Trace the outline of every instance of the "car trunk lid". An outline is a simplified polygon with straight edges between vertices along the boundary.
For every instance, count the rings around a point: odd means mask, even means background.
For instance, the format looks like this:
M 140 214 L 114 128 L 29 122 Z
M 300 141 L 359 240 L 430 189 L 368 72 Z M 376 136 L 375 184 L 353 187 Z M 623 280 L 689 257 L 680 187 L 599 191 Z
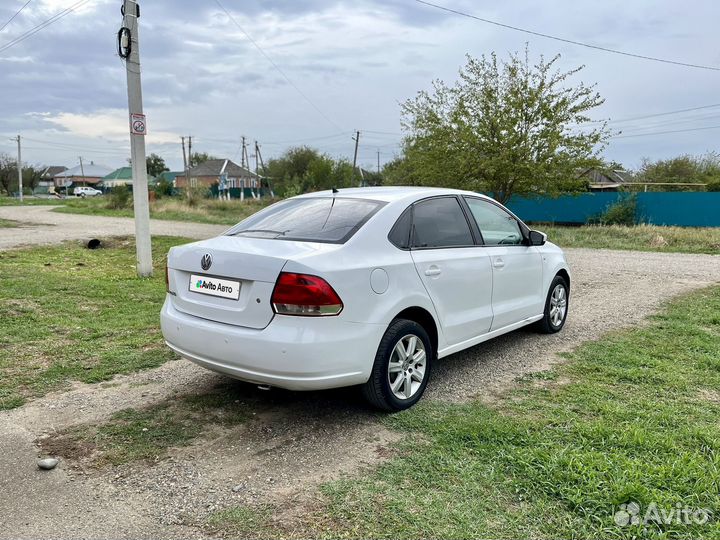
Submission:
M 270 322 L 274 314 L 270 300 L 277 278 L 288 259 L 301 257 L 329 248 L 328 244 L 241 237 L 221 236 L 208 240 L 173 248 L 168 257 L 168 274 L 169 288 L 172 293 L 171 300 L 176 309 L 187 314 L 222 323 L 257 329 L 265 328 Z M 230 293 L 226 294 L 212 290 L 213 285 L 220 288 L 231 287 Z M 208 256 L 212 264 L 203 268 L 203 258 L 208 262 Z M 239 294 L 235 290 L 239 286 Z

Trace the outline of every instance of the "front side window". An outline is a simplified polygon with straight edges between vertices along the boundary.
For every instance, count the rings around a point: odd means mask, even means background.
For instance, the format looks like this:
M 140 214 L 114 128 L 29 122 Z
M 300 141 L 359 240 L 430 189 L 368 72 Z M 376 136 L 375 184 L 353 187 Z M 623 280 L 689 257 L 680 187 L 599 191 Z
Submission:
M 516 219 L 511 215 L 496 205 L 480 199 L 472 198 L 466 198 L 467 203 L 482 235 L 485 245 L 518 245 L 522 244 L 523 238 L 520 227 Z
M 226 234 L 230 236 L 241 236 L 272 239 L 335 243 L 344 243 L 363 226 L 369 218 L 383 206 L 383 202 L 371 200 L 335 197 L 303 198 L 289 199 L 273 205 L 251 216 L 229 230 Z
M 453 247 L 474 245 L 474 240 L 467 221 L 458 200 L 454 197 L 442 197 L 419 202 L 414 205 L 413 211 L 412 248 L 430 248 Z

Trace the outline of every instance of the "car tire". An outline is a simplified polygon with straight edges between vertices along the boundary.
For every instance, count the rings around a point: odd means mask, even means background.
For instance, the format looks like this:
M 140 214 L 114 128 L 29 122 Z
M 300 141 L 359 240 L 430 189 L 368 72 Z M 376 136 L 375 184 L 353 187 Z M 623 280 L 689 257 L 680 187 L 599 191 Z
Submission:
M 430 338 L 424 328 L 414 320 L 396 319 L 389 326 L 380 342 L 370 377 L 362 387 L 362 392 L 366 400 L 373 406 L 379 409 L 392 412 L 406 409 L 412 406 L 421 398 L 430 377 L 431 364 L 435 354 Z
M 542 333 L 551 334 L 559 332 L 563 327 L 566 321 L 569 307 L 569 287 L 566 280 L 561 275 L 556 275 L 550 285 L 547 296 L 544 309 L 543 318 L 536 323 L 536 328 Z

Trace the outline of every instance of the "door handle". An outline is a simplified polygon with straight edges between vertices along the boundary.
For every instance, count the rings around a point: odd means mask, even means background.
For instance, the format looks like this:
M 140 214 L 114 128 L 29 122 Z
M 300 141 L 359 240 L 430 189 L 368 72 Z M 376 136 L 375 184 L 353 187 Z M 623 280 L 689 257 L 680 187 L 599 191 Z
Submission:
M 439 267 L 432 265 L 434 266 L 432 266 L 425 270 L 424 274 L 427 276 L 436 276 L 440 275 L 442 271 Z
M 493 267 L 499 269 L 504 267 L 505 265 L 504 261 L 502 258 L 498 257 L 494 259 L 493 263 Z

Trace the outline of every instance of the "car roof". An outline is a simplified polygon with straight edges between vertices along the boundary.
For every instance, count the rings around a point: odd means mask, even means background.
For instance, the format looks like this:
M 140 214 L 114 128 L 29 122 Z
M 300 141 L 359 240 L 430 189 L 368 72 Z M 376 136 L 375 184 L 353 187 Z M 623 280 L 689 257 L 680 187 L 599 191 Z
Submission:
M 413 186 L 379 186 L 375 187 L 349 188 L 339 188 L 335 194 L 332 190 L 320 191 L 301 195 L 297 198 L 320 197 L 331 197 L 333 196 L 347 198 L 370 199 L 388 202 L 393 202 L 403 200 L 415 200 L 427 197 L 442 195 L 471 195 L 490 199 L 487 196 L 474 192 L 455 189 L 435 187 Z

